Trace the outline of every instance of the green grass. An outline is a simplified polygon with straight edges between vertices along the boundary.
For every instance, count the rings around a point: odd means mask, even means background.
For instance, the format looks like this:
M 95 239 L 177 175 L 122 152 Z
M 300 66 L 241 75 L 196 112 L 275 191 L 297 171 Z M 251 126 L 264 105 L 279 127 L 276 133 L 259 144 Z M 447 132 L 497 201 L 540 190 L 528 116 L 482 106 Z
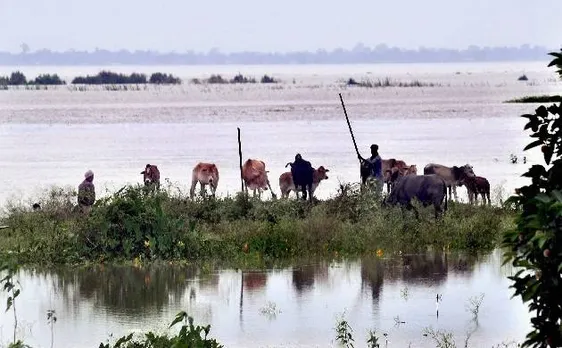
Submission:
M 155 261 L 253 260 L 294 258 L 304 256 L 355 256 L 374 253 L 379 249 L 384 251 L 421 252 L 430 249 L 489 251 L 497 246 L 503 232 L 513 226 L 514 211 L 506 208 L 475 206 L 451 203 L 443 219 L 435 222 L 431 208 L 423 209 L 419 221 L 408 211 L 404 217 L 400 208 L 382 208 L 374 196 L 343 186 L 335 197 L 312 204 L 294 199 L 262 201 L 240 194 L 224 198 L 198 198 L 191 200 L 167 188 L 156 194 L 146 194 L 141 186 L 128 186 L 111 195 L 98 200 L 89 216 L 83 216 L 75 210 L 75 192 L 56 189 L 41 200 L 42 211 L 32 211 L 31 207 L 18 204 L 8 204 L 0 221 L 0 225 L 9 225 L 7 229 L 0 230 L 0 258 L 14 258 L 22 264 L 39 265 L 96 263 L 102 262 Z
M 537 96 L 528 96 L 520 98 L 513 99 L 505 101 L 505 103 L 553 103 L 562 102 L 562 96 L 558 95 L 541 95 Z

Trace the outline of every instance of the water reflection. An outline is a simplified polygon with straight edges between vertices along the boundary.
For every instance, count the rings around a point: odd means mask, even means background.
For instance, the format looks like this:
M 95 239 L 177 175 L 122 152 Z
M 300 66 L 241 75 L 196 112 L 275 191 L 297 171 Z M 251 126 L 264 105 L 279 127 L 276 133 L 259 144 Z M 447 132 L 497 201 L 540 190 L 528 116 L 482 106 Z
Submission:
M 195 266 L 110 267 L 104 266 L 75 269 L 61 269 L 46 271 L 27 271 L 20 275 L 25 284 L 23 295 L 31 297 L 29 304 L 22 298 L 22 314 L 38 313 L 35 321 L 43 321 L 46 298 L 54 295 L 54 307 L 63 319 L 57 322 L 58 347 L 64 347 L 67 341 L 75 346 L 104 341 L 110 332 L 117 336 L 134 329 L 139 330 L 153 328 L 155 323 L 165 325 L 180 310 L 187 310 L 199 323 L 210 323 L 215 336 L 229 347 L 282 344 L 291 336 L 293 342 L 325 345 L 333 334 L 334 316 L 349 308 L 350 322 L 356 331 L 377 327 L 393 327 L 393 316 L 408 316 L 407 323 L 419 322 L 420 327 L 407 326 L 400 329 L 400 339 L 413 340 L 420 335 L 421 326 L 439 324 L 432 315 L 435 292 L 445 293 L 448 303 L 443 303 L 442 321 L 447 328 L 463 335 L 465 310 L 463 303 L 470 296 L 484 291 L 492 306 L 482 308 L 482 327 L 492 329 L 505 337 L 522 332 L 527 322 L 521 321 L 523 310 L 510 301 L 504 274 L 498 271 L 501 261 L 500 256 L 484 257 L 434 252 L 414 255 L 409 254 L 380 258 L 374 256 L 350 261 L 315 261 L 297 262 L 290 267 L 275 270 L 221 269 L 203 272 Z M 265 320 L 262 311 L 270 302 L 283 311 L 270 320 Z M 49 335 L 46 327 L 33 333 L 41 346 L 47 343 L 41 340 Z M 412 288 L 408 302 L 400 299 L 400 290 L 404 285 Z M 505 323 L 492 319 L 495 311 L 505 312 L 510 321 Z M 475 338 L 485 340 L 490 332 L 484 329 L 475 334 Z M 9 327 L 9 316 L 1 316 L 0 325 Z
M 94 307 L 101 308 L 111 312 L 129 315 L 136 315 L 153 311 L 159 311 L 173 303 L 179 303 L 186 289 L 186 281 L 195 277 L 197 270 L 194 266 L 188 267 L 156 266 L 143 268 L 122 266 L 116 267 L 97 266 L 70 270 L 65 268 L 54 271 L 37 272 L 42 276 L 51 279 L 56 292 L 68 298 L 72 297 L 74 303 L 87 301 L 92 303 Z

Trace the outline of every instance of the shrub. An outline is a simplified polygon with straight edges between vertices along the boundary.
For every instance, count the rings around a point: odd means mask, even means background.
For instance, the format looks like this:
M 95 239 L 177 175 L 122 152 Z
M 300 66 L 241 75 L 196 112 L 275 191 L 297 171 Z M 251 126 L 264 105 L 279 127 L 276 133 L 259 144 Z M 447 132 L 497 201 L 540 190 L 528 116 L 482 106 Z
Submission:
M 514 204 L 521 207 L 522 211 L 517 218 L 517 227 L 504 235 L 503 245 L 507 250 L 505 254 L 505 263 L 511 262 L 514 267 L 521 269 L 513 276 L 509 277 L 515 290 L 514 296 L 521 296 L 523 302 L 529 302 L 529 310 L 535 313 L 531 321 L 533 328 L 522 346 L 545 347 L 562 347 L 562 304 L 560 297 L 562 290 L 562 207 L 562 104 L 554 104 L 548 107 L 541 106 L 536 109 L 534 114 L 521 115 L 529 120 L 524 129 L 531 129 L 532 133 L 530 137 L 534 139 L 524 150 L 528 150 L 540 146 L 547 167 L 538 164 L 531 166 L 524 176 L 531 179 L 531 183 L 516 190 L 517 194 L 508 200 Z M 549 53 L 556 58 L 548 66 L 556 65 L 559 69 L 558 73 L 562 76 L 562 49 L 560 53 Z

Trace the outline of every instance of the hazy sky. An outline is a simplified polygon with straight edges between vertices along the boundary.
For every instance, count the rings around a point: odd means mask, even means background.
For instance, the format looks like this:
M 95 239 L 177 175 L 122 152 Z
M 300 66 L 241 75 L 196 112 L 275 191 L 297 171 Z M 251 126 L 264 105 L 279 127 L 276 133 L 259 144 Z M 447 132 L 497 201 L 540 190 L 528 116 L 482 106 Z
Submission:
M 332 49 L 337 47 L 350 48 L 360 41 L 370 47 L 381 43 L 406 48 L 431 47 L 464 48 L 470 45 L 488 46 L 536 44 L 558 49 L 561 45 L 562 22 L 559 17 L 562 12 L 562 0 L 297 0 L 270 1 L 265 0 L 0 0 L 0 50 L 19 51 L 21 43 L 26 42 L 32 50 L 47 48 L 55 50 L 104 48 L 109 49 L 148 49 L 183 52 L 187 50 L 206 51 L 214 47 L 226 52 L 249 50 L 270 51 L 314 50 L 318 48 Z

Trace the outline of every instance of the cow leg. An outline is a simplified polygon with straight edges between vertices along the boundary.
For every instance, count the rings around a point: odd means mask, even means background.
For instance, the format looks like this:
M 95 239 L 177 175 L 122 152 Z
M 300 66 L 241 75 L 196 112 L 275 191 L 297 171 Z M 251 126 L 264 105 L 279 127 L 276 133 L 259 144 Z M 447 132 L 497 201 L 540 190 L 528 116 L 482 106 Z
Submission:
M 192 182 L 190 190 L 190 198 L 193 199 L 195 194 L 195 190 L 198 180 L 196 178 L 192 178 Z
M 411 202 L 410 202 L 406 205 L 406 209 L 414 212 L 416 219 L 420 220 L 419 219 L 419 213 L 415 207 L 413 206 Z
M 312 185 L 307 185 L 308 192 L 309 196 L 309 201 L 312 202 L 313 200 L 313 198 Z
M 204 197 L 206 196 L 206 184 L 202 183 L 200 183 L 200 188 L 201 196 Z
M 458 197 L 457 193 L 456 184 L 453 184 L 452 187 L 453 192 L 455 200 L 456 201 L 458 201 Z

